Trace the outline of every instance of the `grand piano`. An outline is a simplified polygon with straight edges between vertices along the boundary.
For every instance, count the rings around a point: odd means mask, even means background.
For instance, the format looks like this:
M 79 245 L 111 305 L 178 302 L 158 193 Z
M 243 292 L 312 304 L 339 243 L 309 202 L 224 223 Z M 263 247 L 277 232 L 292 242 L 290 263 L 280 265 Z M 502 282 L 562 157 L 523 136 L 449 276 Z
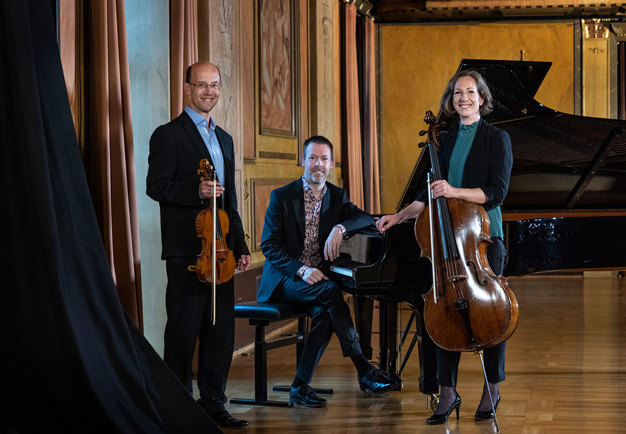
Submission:
M 463 59 L 458 69 L 477 69 L 486 80 L 494 97 L 494 111 L 484 118 L 510 134 L 514 159 L 508 195 L 502 206 L 507 257 L 504 275 L 514 276 L 551 271 L 626 269 L 626 121 L 594 118 L 561 113 L 546 107 L 533 98 L 551 66 L 550 62 L 504 61 Z M 414 309 L 416 325 L 415 340 L 419 346 L 420 376 L 420 391 L 428 395 L 437 393 L 434 345 L 425 331 L 421 314 L 423 307 L 422 295 L 430 288 L 430 263 L 420 256 L 420 251 L 413 234 L 413 222 L 408 221 L 398 225 L 382 236 L 373 229 L 357 234 L 346 242 L 341 255 L 331 268 L 333 275 L 349 293 L 378 298 L 380 310 L 380 365 L 390 373 L 399 375 L 400 351 L 408 330 L 398 339 L 398 304 L 405 301 Z M 412 202 L 419 191 L 426 187 L 426 174 L 430 167 L 428 153 L 421 153 L 397 208 L 401 209 Z M 440 115 L 440 122 L 457 122 Z

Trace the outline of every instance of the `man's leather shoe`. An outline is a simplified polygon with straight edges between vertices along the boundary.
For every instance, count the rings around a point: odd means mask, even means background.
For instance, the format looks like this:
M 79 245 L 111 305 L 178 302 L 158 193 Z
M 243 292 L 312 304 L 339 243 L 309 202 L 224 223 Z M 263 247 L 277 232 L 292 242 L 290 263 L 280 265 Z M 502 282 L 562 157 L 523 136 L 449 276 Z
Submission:
M 376 368 L 369 369 L 365 375 L 359 378 L 359 384 L 362 391 L 367 391 L 375 393 L 383 393 L 389 391 L 398 389 L 400 385 L 397 381 L 391 379 L 388 375 Z
M 318 396 L 310 387 L 308 384 L 301 384 L 299 387 L 290 387 L 289 398 L 289 402 L 300 404 L 309 407 L 323 407 L 327 405 L 327 400 Z
M 224 411 L 217 413 L 211 414 L 210 416 L 213 421 L 217 423 L 220 427 L 225 428 L 233 428 L 244 427 L 249 425 L 248 421 L 240 419 L 234 418 L 228 411 L 224 410 Z

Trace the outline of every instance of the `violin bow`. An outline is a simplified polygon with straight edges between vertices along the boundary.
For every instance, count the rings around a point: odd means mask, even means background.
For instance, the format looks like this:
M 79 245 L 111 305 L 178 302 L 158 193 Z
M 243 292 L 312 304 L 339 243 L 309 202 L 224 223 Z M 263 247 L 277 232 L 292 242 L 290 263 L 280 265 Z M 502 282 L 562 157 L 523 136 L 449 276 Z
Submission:
M 217 213 L 216 188 L 215 173 L 216 172 L 212 171 L 213 184 L 212 199 L 213 230 L 212 237 L 212 303 L 211 316 L 212 324 L 215 325 L 216 323 L 216 285 L 217 273 L 216 268 L 217 264 L 216 257 L 216 247 Z

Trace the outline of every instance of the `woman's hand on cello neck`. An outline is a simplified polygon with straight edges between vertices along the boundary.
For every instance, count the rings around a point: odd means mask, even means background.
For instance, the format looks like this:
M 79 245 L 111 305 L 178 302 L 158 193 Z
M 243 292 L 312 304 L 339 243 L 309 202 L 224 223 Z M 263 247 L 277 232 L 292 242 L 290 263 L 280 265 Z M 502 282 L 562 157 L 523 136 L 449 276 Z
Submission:
M 444 197 L 448 199 L 463 199 L 479 205 L 484 204 L 488 199 L 481 188 L 457 188 L 452 186 L 445 180 L 437 180 L 432 182 L 431 186 L 432 196 L 434 200 L 440 197 Z

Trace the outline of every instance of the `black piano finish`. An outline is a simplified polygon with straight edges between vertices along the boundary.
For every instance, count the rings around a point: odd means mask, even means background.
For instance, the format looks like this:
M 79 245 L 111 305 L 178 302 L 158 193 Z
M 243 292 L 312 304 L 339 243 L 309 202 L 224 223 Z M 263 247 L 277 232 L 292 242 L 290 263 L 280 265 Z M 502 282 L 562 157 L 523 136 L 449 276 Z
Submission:
M 624 216 L 595 216 L 593 217 L 556 217 L 505 222 L 505 235 L 508 253 L 505 271 L 507 275 L 523 275 L 547 271 L 564 270 L 626 269 L 626 241 L 623 234 L 626 223 Z
M 348 292 L 355 292 L 360 295 L 371 296 L 379 296 L 391 301 L 405 301 L 415 293 L 420 292 L 426 292 L 430 286 L 429 282 L 424 282 L 423 274 L 431 268 L 428 260 L 420 257 L 420 250 L 414 235 L 414 220 L 401 223 L 391 229 L 383 236 L 374 228 L 359 232 L 353 237 L 366 237 L 370 239 L 370 263 L 355 262 L 351 256 L 345 253 L 345 245 L 340 256 L 331 267 L 337 278 Z M 338 268 L 348 269 L 352 272 L 350 276 L 342 275 L 337 272 Z

